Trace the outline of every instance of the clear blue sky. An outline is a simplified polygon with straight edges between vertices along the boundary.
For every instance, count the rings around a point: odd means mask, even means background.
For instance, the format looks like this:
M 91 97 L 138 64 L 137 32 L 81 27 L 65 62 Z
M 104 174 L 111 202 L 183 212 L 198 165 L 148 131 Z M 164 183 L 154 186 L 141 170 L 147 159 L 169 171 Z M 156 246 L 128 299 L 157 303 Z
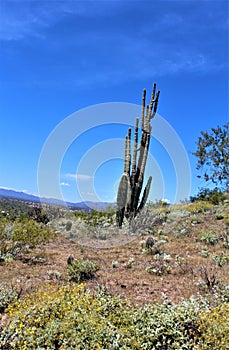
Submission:
M 201 130 L 208 130 L 212 127 L 228 122 L 228 1 L 187 0 L 179 1 L 72 1 L 38 0 L 22 1 L 0 0 L 0 116 L 1 120 L 0 137 L 0 187 L 15 189 L 38 194 L 37 174 L 40 155 L 43 147 L 51 132 L 72 113 L 96 104 L 118 102 L 140 104 L 142 89 L 147 87 L 148 97 L 154 81 L 161 91 L 158 112 L 177 133 L 188 155 L 192 173 L 191 194 L 197 193 L 198 187 L 205 185 L 196 178 L 196 159 L 191 154 L 196 148 L 196 142 Z M 90 191 L 92 176 L 95 191 L 101 201 L 115 201 L 115 191 L 118 179 L 122 172 L 122 161 L 108 156 L 96 163 L 96 172 L 92 175 L 86 166 L 77 170 L 81 160 L 86 159 L 89 151 L 88 165 L 91 157 L 96 160 L 100 150 L 99 142 L 105 150 L 117 148 L 106 144 L 106 140 L 111 140 L 124 137 L 127 127 L 120 124 L 96 126 L 81 135 L 70 144 L 61 161 L 59 176 L 60 187 L 65 200 L 76 201 L 97 199 Z M 155 178 L 151 192 L 151 200 L 161 197 L 174 201 L 176 188 L 176 173 L 173 168 L 173 161 L 179 163 L 179 154 L 175 160 L 170 158 L 169 149 L 164 149 L 158 140 L 152 140 L 150 149 L 153 159 L 152 170 L 160 174 L 158 182 Z M 82 122 L 79 115 L 75 120 L 75 131 Z M 81 187 L 81 197 L 76 187 L 76 178 Z M 52 196 L 47 187 L 47 192 L 41 195 Z M 158 189 L 163 181 L 163 191 Z M 93 146 L 97 150 L 90 155 Z M 148 174 L 154 175 L 148 167 Z M 94 116 L 95 122 L 98 117 L 95 112 Z M 137 115 L 133 114 L 133 123 Z M 46 177 L 49 178 L 48 167 Z

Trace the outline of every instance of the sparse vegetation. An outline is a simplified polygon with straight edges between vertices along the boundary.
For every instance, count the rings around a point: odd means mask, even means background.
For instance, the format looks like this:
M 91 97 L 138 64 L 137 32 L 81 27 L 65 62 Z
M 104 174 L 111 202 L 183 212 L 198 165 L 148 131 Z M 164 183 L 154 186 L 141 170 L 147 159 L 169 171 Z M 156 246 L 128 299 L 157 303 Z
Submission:
M 229 292 L 227 285 L 229 276 L 228 261 L 228 228 L 226 220 L 229 204 L 223 202 L 216 205 L 207 200 L 173 206 L 150 205 L 139 214 L 141 227 L 137 228 L 137 216 L 130 226 L 127 221 L 120 230 L 115 225 L 115 210 L 108 212 L 96 211 L 89 213 L 62 210 L 46 225 L 22 216 L 12 221 L 5 215 L 0 218 L 1 251 L 0 270 L 1 281 L 0 298 L 1 313 L 0 324 L 1 329 L 0 342 L 2 350 L 47 348 L 72 349 L 127 349 L 205 349 L 224 350 L 227 343 L 227 327 Z M 85 246 L 79 244 L 84 237 Z M 101 238 L 104 232 L 106 239 Z
M 218 243 L 219 239 L 218 235 L 210 231 L 205 232 L 202 236 L 201 234 L 200 240 L 205 243 L 213 245 L 216 245 Z

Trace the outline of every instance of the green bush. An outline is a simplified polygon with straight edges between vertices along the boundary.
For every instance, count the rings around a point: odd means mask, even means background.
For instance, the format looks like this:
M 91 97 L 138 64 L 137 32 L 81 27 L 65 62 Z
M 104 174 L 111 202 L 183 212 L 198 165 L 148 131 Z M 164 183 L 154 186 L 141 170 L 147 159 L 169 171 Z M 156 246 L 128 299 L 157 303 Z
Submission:
M 0 313 L 3 313 L 8 306 L 18 298 L 19 294 L 15 287 L 10 286 L 12 287 L 10 287 L 4 284 L 0 284 Z
M 47 241 L 55 236 L 55 234 L 50 228 L 46 227 L 43 223 L 39 223 L 31 219 L 30 220 L 25 220 L 21 221 L 17 220 L 13 223 L 6 222 L 1 222 L 0 231 L 0 255 L 4 256 L 7 254 L 11 254 L 15 256 L 26 251 L 31 248 L 33 249 L 38 245 Z
M 222 252 L 220 255 L 217 254 L 213 256 L 213 259 L 216 264 L 220 267 L 229 263 L 229 253 Z
M 0 261 L 4 261 L 4 257 L 8 252 L 9 231 L 9 223 L 5 218 L 1 218 L 0 221 Z
M 202 235 L 201 234 L 200 241 L 201 241 L 208 244 L 215 245 L 218 243 L 219 239 L 218 235 L 210 231 L 208 232 L 207 232 Z
M 223 202 L 226 198 L 226 197 L 225 193 L 220 190 L 220 189 L 216 187 L 217 188 L 212 189 L 204 188 L 200 189 L 199 193 L 196 196 L 190 197 L 190 200 L 193 204 L 193 202 L 202 201 L 207 201 L 213 204 L 213 205 L 217 205 Z
M 200 319 L 198 321 L 198 328 L 201 335 L 196 341 L 197 345 L 196 349 L 207 350 L 211 349 L 212 350 L 223 350 L 228 349 L 229 339 L 229 303 L 224 303 L 211 310 L 208 310 L 200 315 Z
M 32 220 L 28 220 L 24 222 L 21 222 L 18 221 L 14 224 L 12 232 L 12 238 L 13 242 L 17 244 L 17 246 L 21 247 L 28 246 L 31 248 L 35 248 L 38 245 L 42 243 L 47 241 L 54 236 L 54 234 L 51 230 L 41 223 L 37 223 L 36 221 Z
M 185 205 L 184 209 L 188 211 L 192 214 L 196 214 L 201 213 L 211 212 L 214 208 L 213 204 L 208 201 L 197 201 L 199 202 L 195 202 Z
M 70 231 L 72 227 L 72 222 L 71 221 L 67 221 L 66 226 L 66 231 Z
M 69 280 L 69 281 L 78 282 L 84 281 L 90 279 L 94 277 L 99 268 L 97 264 L 94 262 L 88 259 L 76 259 L 78 260 L 74 260 L 71 262 L 72 263 L 67 265 L 67 269 Z
M 212 309 L 208 304 L 192 299 L 184 301 L 177 305 L 167 301 L 161 304 L 157 304 L 140 308 L 129 305 L 118 297 L 112 296 L 103 288 L 93 293 L 86 289 L 83 284 L 62 287 L 58 289 L 47 285 L 45 291 L 39 291 L 9 306 L 6 319 L 3 323 L 0 338 L 1 350 L 12 350 L 57 349 L 64 350 L 83 349 L 87 350 L 104 349 L 114 350 L 123 349 L 145 349 L 160 350 L 167 349 L 172 350 L 215 349 L 224 350 L 227 338 L 228 303 Z M 205 347 L 205 341 L 209 346 Z M 224 347 L 220 346 L 224 343 Z

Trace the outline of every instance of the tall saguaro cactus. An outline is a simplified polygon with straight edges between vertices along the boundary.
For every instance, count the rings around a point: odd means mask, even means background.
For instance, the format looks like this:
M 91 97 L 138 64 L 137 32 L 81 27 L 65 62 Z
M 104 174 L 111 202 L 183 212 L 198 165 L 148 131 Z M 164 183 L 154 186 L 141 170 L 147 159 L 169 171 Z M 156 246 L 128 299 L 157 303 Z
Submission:
M 140 144 L 138 144 L 139 124 L 139 119 L 136 118 L 134 137 L 133 153 L 131 159 L 131 130 L 129 127 L 125 142 L 124 174 L 123 172 L 118 189 L 117 200 L 117 207 L 116 218 L 118 226 L 122 226 L 124 217 L 132 220 L 145 205 L 149 194 L 152 178 L 151 176 L 149 177 L 140 202 L 140 197 L 143 185 L 145 168 L 149 149 L 151 130 L 151 119 L 155 116 L 157 109 L 160 91 L 156 91 L 156 84 L 154 84 L 149 105 L 146 105 L 146 89 L 143 90 L 142 101 L 141 124 L 141 139 Z

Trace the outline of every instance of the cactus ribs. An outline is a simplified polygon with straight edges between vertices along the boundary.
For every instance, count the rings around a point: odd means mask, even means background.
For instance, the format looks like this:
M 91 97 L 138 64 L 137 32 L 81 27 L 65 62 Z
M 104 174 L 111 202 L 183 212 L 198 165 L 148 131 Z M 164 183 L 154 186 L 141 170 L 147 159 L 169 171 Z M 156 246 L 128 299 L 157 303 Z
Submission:
M 145 206 L 149 193 L 152 179 L 151 175 L 148 180 L 141 199 L 140 204 L 139 203 L 141 192 L 143 185 L 145 168 L 149 149 L 151 130 L 152 132 L 151 120 L 156 114 L 160 91 L 156 91 L 156 84 L 154 84 L 151 96 L 150 104 L 146 106 L 146 89 L 143 90 L 142 101 L 141 126 L 141 140 L 140 145 L 138 145 L 139 119 L 136 118 L 134 138 L 134 145 L 133 154 L 131 160 L 131 128 L 128 129 L 128 133 L 125 140 L 125 147 L 124 170 L 119 185 L 117 197 L 117 205 L 116 220 L 119 227 L 121 227 L 125 216 L 130 222 Z

